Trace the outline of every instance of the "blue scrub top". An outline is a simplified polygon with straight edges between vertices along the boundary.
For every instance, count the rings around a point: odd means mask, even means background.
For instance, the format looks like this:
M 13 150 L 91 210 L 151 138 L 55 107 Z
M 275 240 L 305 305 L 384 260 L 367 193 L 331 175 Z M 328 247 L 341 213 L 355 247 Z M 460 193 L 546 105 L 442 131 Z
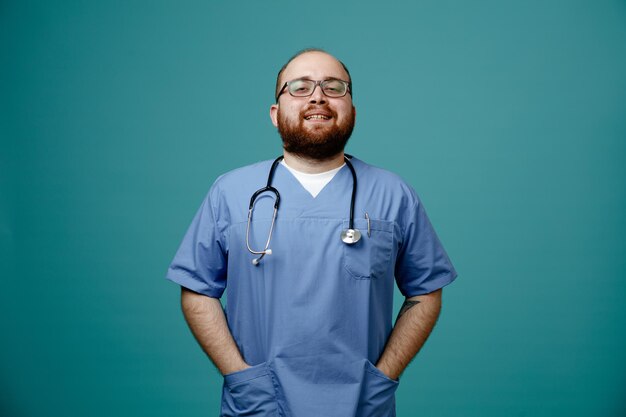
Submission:
M 358 181 L 355 205 L 355 225 L 362 233 L 362 239 L 354 245 L 345 245 L 340 238 L 341 231 L 348 227 L 352 182 L 351 170 L 345 165 L 314 199 L 284 166 L 278 164 L 272 183 L 282 196 L 270 246 L 273 254 L 265 256 L 257 267 L 251 263 L 254 256 L 246 249 L 246 227 L 250 197 L 256 190 L 265 186 L 272 161 L 265 161 L 229 172 L 215 182 L 196 215 L 167 273 L 167 278 L 198 293 L 219 299 L 228 286 L 225 311 L 230 330 L 244 359 L 253 367 L 224 376 L 221 416 L 282 416 L 310 417 L 328 416 L 386 417 L 395 415 L 395 392 L 398 382 L 388 378 L 374 366 L 381 354 L 392 328 L 394 280 L 405 297 L 431 293 L 456 279 L 455 270 L 437 237 L 415 192 L 396 175 L 352 158 Z M 253 250 L 264 249 L 272 218 L 274 199 L 270 192 L 257 198 L 250 230 L 250 245 Z M 371 232 L 369 237 L 365 213 L 369 215 Z

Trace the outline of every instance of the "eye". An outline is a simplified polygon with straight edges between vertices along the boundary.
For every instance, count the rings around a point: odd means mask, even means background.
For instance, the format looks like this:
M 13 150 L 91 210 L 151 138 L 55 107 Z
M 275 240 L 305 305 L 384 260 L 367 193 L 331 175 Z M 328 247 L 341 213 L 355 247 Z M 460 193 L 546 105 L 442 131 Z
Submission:
M 308 95 L 311 90 L 311 84 L 315 84 L 309 80 L 294 80 L 289 83 L 289 90 L 291 94 L 296 95 Z
M 330 94 L 333 95 L 342 95 L 345 91 L 346 87 L 344 83 L 338 80 L 328 80 L 323 83 L 323 88 L 325 92 Z

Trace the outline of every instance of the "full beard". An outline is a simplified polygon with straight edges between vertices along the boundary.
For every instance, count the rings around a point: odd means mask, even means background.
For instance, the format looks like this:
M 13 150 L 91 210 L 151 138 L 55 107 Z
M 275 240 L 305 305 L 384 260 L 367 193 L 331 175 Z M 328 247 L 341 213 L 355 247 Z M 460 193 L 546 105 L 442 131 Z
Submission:
M 304 119 L 301 114 L 297 123 L 291 123 L 282 118 L 279 110 L 278 117 L 279 121 L 278 126 L 278 130 L 282 139 L 284 150 L 299 157 L 321 161 L 330 159 L 343 151 L 353 131 L 355 119 L 353 114 L 340 124 L 334 123 L 330 126 L 313 126 L 309 128 L 304 126 Z M 333 120 L 336 120 L 336 116 L 333 112 Z

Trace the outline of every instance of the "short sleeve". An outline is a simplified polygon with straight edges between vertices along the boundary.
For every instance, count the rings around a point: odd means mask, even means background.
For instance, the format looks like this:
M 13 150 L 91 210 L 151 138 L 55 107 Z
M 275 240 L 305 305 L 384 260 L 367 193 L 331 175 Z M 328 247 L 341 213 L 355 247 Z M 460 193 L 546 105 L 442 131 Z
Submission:
M 226 286 L 227 254 L 226 247 L 224 243 L 223 235 L 218 228 L 211 199 L 211 193 L 209 193 L 196 214 L 182 241 L 175 256 L 168 269 L 166 278 L 194 291 L 216 299 L 221 297 Z
M 417 200 L 412 208 L 408 212 L 405 221 L 402 240 L 395 267 L 395 274 L 398 287 L 404 296 L 409 297 L 425 294 L 435 291 L 450 283 L 456 278 L 457 274 L 448 256 L 440 242 L 428 218 L 421 202 Z

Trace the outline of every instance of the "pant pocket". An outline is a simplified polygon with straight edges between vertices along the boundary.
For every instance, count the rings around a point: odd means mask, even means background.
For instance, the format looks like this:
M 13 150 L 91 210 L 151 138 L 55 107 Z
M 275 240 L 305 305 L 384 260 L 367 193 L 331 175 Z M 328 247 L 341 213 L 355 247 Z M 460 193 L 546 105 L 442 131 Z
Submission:
M 274 416 L 278 416 L 277 407 L 276 394 L 271 372 L 267 364 L 265 362 L 240 371 L 225 375 L 223 392 L 221 416 L 227 417 L 244 416 L 253 416 L 257 417 Z
M 395 415 L 395 392 L 399 384 L 398 382 L 389 378 L 384 374 L 370 362 L 366 360 L 363 383 L 359 402 L 357 415 L 365 417 L 390 417 Z

